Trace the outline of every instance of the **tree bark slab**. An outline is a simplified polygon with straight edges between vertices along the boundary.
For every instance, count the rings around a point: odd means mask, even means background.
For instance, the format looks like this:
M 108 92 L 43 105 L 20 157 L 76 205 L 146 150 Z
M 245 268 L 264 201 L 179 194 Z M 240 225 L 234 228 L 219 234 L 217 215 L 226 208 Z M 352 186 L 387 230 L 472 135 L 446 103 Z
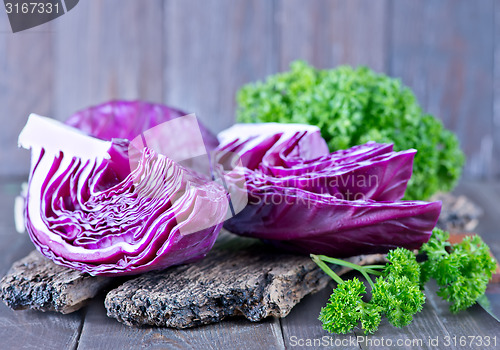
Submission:
M 226 244 L 219 244 L 202 260 L 192 264 L 175 267 L 161 272 L 151 272 L 130 280 L 109 292 L 106 297 L 105 304 L 108 316 L 128 325 L 148 325 L 185 328 L 217 322 L 231 316 L 243 316 L 251 321 L 259 321 L 268 317 L 285 317 L 298 302 L 306 295 L 323 289 L 331 279 L 307 256 L 303 256 L 281 253 L 255 240 L 239 238 L 233 238 Z M 370 256 L 350 258 L 354 262 L 365 264 L 372 264 L 383 259 L 383 255 L 370 255 Z M 251 242 L 245 247 L 238 247 L 233 243 Z M 337 271 L 341 274 L 349 270 L 338 267 Z
M 55 311 L 66 314 L 77 310 L 83 306 L 101 290 L 112 282 L 112 278 L 104 277 L 95 277 L 56 264 L 36 251 L 33 251 L 26 257 L 14 263 L 8 273 L 0 281 L 0 296 L 8 306 L 14 309 L 31 309 L 43 311 Z
M 478 225 L 479 219 L 483 214 L 483 210 L 479 206 L 463 195 L 457 196 L 450 193 L 440 193 L 431 197 L 431 200 L 442 200 L 442 209 L 437 223 L 437 227 L 450 232 L 466 232 L 464 231 L 472 232 L 476 227 Z

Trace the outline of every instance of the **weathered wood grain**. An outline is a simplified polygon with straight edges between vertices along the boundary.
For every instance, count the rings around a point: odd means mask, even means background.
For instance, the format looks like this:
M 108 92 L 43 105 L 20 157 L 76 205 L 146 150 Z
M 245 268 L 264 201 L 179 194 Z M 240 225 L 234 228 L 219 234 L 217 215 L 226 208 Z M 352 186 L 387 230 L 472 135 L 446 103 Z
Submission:
M 181 107 L 189 113 L 195 113 L 212 131 L 217 132 L 233 124 L 235 116 L 235 92 L 242 84 L 262 78 L 276 71 L 273 17 L 273 1 L 265 0 L 244 1 L 240 0 L 170 0 L 165 2 L 164 23 L 164 76 L 165 86 L 164 99 L 166 103 Z
M 163 4 L 161 0 L 138 1 L 130 0 L 98 0 L 96 1 L 80 1 L 77 7 L 54 22 L 54 67 L 52 73 L 55 81 L 54 92 L 54 117 L 63 120 L 77 110 L 112 99 L 143 99 L 161 103 L 163 96 L 163 82 L 161 74 L 163 63 L 163 36 L 162 32 Z
M 52 51 L 52 35 L 50 23 L 15 34 L 11 32 L 4 9 L 2 4 L 0 19 L 0 122 L 2 126 L 0 130 L 0 174 L 12 176 L 28 173 L 29 165 L 29 152 L 17 148 L 17 138 L 30 113 L 35 111 L 41 114 L 50 114 L 52 110 L 53 84 L 52 75 L 54 69 Z
M 462 147 L 468 158 L 465 170 L 466 178 L 492 176 L 493 148 L 493 119 L 492 115 L 493 97 L 493 51 L 494 13 L 493 0 L 478 1 L 473 5 L 468 0 L 441 0 L 439 1 L 392 1 L 392 17 L 389 73 L 394 76 L 401 77 L 403 82 L 415 90 L 417 97 L 426 111 L 443 120 L 446 127 L 457 133 Z
M 296 59 L 303 59 L 320 68 L 331 68 L 341 64 L 360 65 L 366 65 L 378 71 L 386 71 L 387 49 L 388 42 L 387 25 L 391 20 L 387 0 L 375 1 L 365 0 L 343 1 L 318 0 L 308 1 L 306 5 L 302 0 L 277 0 L 276 13 L 278 24 L 278 47 L 280 58 L 280 70 L 288 70 L 289 63 Z
M 280 326 L 277 319 L 270 319 L 257 323 L 251 323 L 243 319 L 234 319 L 223 322 L 190 329 L 179 330 L 168 328 L 146 327 L 129 327 L 108 317 L 103 306 L 103 299 L 93 301 L 88 309 L 78 347 L 79 350 L 93 349 L 128 349 L 132 348 L 167 349 L 284 349 Z
M 55 311 L 65 314 L 73 312 L 81 308 L 101 290 L 112 283 L 112 278 L 98 276 L 94 277 L 84 273 L 58 265 L 34 250 L 26 257 L 14 263 L 9 271 L 0 281 L 0 297 L 11 309 L 31 309 L 39 311 Z
M 54 313 L 41 313 L 29 310 L 17 311 L 10 310 L 6 306 L 0 305 L 0 347 L 3 349 L 75 349 L 83 321 L 82 315 L 79 311 L 62 318 L 60 314 Z
M 9 24 L 8 17 L 7 15 L 3 10 L 0 14 L 0 34 L 3 34 L 12 33 L 11 28 Z
M 151 0 L 146 3 L 129 0 L 98 0 L 80 3 L 74 10 L 50 23 L 16 34 L 12 34 L 4 12 L 0 18 L 0 117 L 5 126 L 0 132 L 1 145 L 0 162 L 9 166 L 0 168 L 0 174 L 25 174 L 28 167 L 28 152 L 16 151 L 16 139 L 28 113 L 33 111 L 63 119 L 76 110 L 113 98 L 139 98 L 176 105 L 196 114 L 216 132 L 234 122 L 234 93 L 243 84 L 287 68 L 291 60 L 303 58 L 320 67 L 331 67 L 339 64 L 366 65 L 399 77 L 414 89 L 425 108 L 443 120 L 446 126 L 457 132 L 468 157 L 466 176 L 491 178 L 500 176 L 500 163 L 495 156 L 500 151 L 499 84 L 499 4 L 493 0 L 485 0 L 474 4 L 467 0 L 412 1 L 312 0 L 305 4 L 300 0 L 216 1 Z
M 492 177 L 500 178 L 500 159 L 498 156 L 500 153 L 500 1 L 496 0 L 494 4 L 494 51 L 494 64 L 493 68 L 494 78 L 494 93 L 493 124 L 493 156 L 494 154 L 493 164 Z
M 439 319 L 446 329 L 448 334 L 452 336 L 456 335 L 457 337 L 464 336 L 483 336 L 481 337 L 489 336 L 491 337 L 500 335 L 500 323 L 491 318 L 478 304 L 457 314 L 450 313 L 448 303 L 440 298 L 436 293 L 437 288 L 431 280 L 425 291 L 427 298 L 426 302 L 431 306 Z M 470 346 L 462 347 L 457 342 L 457 348 L 482 348 L 479 346 Z M 491 346 L 488 347 L 484 346 L 485 349 L 494 349 L 497 347 Z

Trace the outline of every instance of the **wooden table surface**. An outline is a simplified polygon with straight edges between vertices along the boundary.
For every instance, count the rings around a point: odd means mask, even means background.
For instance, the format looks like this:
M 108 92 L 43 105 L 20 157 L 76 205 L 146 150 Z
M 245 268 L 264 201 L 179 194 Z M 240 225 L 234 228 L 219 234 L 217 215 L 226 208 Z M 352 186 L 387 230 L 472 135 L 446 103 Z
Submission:
M 344 336 L 333 336 L 324 331 L 317 319 L 320 309 L 326 302 L 331 291 L 331 286 L 316 294 L 306 297 L 285 319 L 268 319 L 263 322 L 252 323 L 244 319 L 233 319 L 207 326 L 185 330 L 147 327 L 133 328 L 123 325 L 106 316 L 102 297 L 95 300 L 86 308 L 68 315 L 11 310 L 2 303 L 0 307 L 0 349 L 131 349 L 140 348 L 167 349 L 171 348 L 190 349 L 260 349 L 321 348 L 327 344 L 328 348 L 349 349 L 493 349 L 500 347 L 500 324 L 477 305 L 457 315 L 450 314 L 446 304 L 435 295 L 435 285 L 426 289 L 427 301 L 422 312 L 416 315 L 413 324 L 402 329 L 395 328 L 383 320 L 378 333 L 367 338 L 355 338 L 364 336 L 359 330 Z M 2 180 L 0 187 L 0 275 L 4 275 L 14 261 L 25 256 L 34 248 L 27 235 L 15 233 L 13 217 L 13 202 L 20 189 L 20 180 L 11 178 Z M 500 257 L 499 213 L 500 183 L 462 183 L 455 192 L 466 195 L 483 208 L 484 214 L 476 231 L 481 234 L 496 256 Z M 489 286 L 493 306 L 500 314 L 500 286 Z M 487 336 L 496 337 L 497 347 L 493 347 L 493 337 L 490 346 L 478 346 L 477 342 Z M 322 344 L 307 346 L 308 341 Z M 460 345 L 460 340 L 467 342 L 464 346 Z M 447 339 L 451 344 L 446 347 Z M 429 344 L 429 338 L 434 342 Z

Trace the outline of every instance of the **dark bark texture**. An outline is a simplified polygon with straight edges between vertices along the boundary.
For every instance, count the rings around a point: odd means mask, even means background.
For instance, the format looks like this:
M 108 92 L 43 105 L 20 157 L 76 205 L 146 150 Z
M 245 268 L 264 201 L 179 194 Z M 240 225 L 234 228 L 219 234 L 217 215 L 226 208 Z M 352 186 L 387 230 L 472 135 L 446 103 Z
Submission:
M 43 311 L 55 311 L 65 314 L 75 311 L 83 306 L 101 290 L 110 284 L 113 278 L 101 277 L 95 277 L 61 266 L 57 265 L 36 251 L 32 251 L 28 256 L 14 263 L 8 273 L 0 281 L 0 296 L 8 306 L 14 309 L 31 309 Z

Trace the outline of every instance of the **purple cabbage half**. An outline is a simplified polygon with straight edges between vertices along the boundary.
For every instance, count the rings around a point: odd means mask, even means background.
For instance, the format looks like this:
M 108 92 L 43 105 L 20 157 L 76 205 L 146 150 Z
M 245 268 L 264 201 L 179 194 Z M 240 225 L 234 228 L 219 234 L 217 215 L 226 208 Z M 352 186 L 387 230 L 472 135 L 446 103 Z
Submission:
M 211 248 L 229 211 L 227 192 L 222 186 L 196 171 L 189 169 L 148 147 L 131 148 L 131 139 L 161 123 L 180 116 L 178 112 L 167 107 L 139 102 L 112 102 L 77 113 L 67 124 L 81 128 L 84 132 L 47 118 L 31 115 L 19 138 L 19 145 L 32 150 L 32 162 L 25 209 L 27 231 L 38 250 L 56 263 L 94 275 L 135 274 L 188 262 L 204 257 Z M 201 133 L 209 148 L 215 147 L 217 140 L 201 127 Z M 131 149 L 135 150 L 135 166 L 131 166 L 129 154 Z
M 340 257 L 361 254 L 385 252 L 396 247 L 415 249 L 427 242 L 436 223 L 441 209 L 441 202 L 401 201 L 411 175 L 415 150 L 393 152 L 391 144 L 379 144 L 372 142 L 345 150 L 329 153 L 326 143 L 320 136 L 319 129 L 313 126 L 271 123 L 267 124 L 238 124 L 219 134 L 220 145 L 216 150 L 216 156 L 220 167 L 228 167 L 234 159 L 241 158 L 243 165 L 238 172 L 246 178 L 249 203 L 240 213 L 225 222 L 224 227 L 236 234 L 259 238 L 291 251 L 302 253 L 314 253 Z

